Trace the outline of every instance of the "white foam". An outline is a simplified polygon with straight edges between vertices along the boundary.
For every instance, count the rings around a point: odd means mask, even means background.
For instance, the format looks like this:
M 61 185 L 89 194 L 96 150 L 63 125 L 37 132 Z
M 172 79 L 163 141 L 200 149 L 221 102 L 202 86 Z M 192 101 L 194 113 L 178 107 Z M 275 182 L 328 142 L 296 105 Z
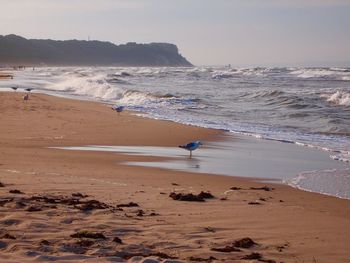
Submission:
M 334 160 L 340 161 L 348 163 L 350 163 L 350 155 L 340 154 L 338 155 L 330 155 L 330 157 Z
M 316 192 L 337 197 L 346 199 L 350 199 L 350 191 L 349 193 L 350 185 L 350 169 L 349 168 L 345 169 L 340 169 L 320 170 L 308 171 L 300 173 L 294 178 L 283 181 L 287 184 L 293 187 L 307 191 Z
M 303 68 L 299 69 L 291 70 L 290 74 L 295 75 L 299 78 L 307 79 L 322 78 L 337 80 L 343 80 L 345 81 L 350 80 L 350 74 L 348 70 L 347 69 L 329 68 L 331 69 L 315 68 Z
M 327 94 L 323 94 L 322 93 L 321 98 L 326 98 L 327 101 L 333 103 L 337 105 L 346 106 L 350 106 L 350 92 L 338 90 L 334 93 Z
M 120 99 L 118 101 L 119 105 L 120 104 L 131 106 L 146 106 L 147 104 L 154 103 L 161 103 L 161 100 L 155 97 L 150 94 L 145 93 L 136 91 L 128 91 L 124 92 Z
M 71 94 L 83 96 L 88 96 L 97 99 L 107 100 L 111 100 L 118 99 L 122 97 L 123 91 L 115 86 L 112 86 L 107 83 L 103 75 L 89 76 L 80 76 L 74 75 L 69 77 L 67 76 L 61 81 L 48 85 L 48 89 L 56 91 L 63 91 L 68 92 Z

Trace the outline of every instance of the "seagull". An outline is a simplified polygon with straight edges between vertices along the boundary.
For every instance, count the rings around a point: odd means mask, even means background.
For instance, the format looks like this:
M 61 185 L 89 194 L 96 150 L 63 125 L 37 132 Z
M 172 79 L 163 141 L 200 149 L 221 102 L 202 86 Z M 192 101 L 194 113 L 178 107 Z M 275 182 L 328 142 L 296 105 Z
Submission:
M 112 109 L 116 111 L 118 113 L 122 112 L 123 111 L 125 107 L 123 106 L 113 106 Z
M 23 98 L 23 99 L 25 102 L 29 100 L 29 94 L 28 93 L 24 95 Z
M 185 145 L 180 145 L 179 147 L 187 150 L 190 151 L 190 157 L 192 157 L 192 151 L 195 150 L 202 145 L 204 145 L 199 141 L 193 141 L 195 142 L 191 142 Z

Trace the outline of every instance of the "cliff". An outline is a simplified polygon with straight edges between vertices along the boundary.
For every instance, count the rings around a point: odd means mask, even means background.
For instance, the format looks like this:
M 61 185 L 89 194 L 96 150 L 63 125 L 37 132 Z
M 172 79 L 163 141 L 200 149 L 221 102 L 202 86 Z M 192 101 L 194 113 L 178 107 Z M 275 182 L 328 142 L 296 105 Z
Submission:
M 110 42 L 94 41 L 69 40 L 63 41 L 50 40 L 28 39 L 15 35 L 0 36 L 0 65 L 5 66 L 19 65 L 36 66 L 42 65 L 43 66 L 192 66 L 192 64 L 179 54 L 177 46 L 173 44 L 165 43 L 155 43 L 145 44 L 129 43 L 121 45 L 116 45 Z

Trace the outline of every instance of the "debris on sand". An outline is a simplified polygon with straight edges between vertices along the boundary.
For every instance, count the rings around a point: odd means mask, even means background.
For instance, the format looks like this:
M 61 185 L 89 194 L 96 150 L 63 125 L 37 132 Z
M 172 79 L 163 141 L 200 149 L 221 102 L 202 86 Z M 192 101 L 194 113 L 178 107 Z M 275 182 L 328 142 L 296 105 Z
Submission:
M 161 214 L 153 212 L 148 215 L 152 216 L 159 216 Z
M 216 258 L 212 256 L 211 256 L 208 258 L 203 258 L 191 256 L 190 258 L 189 256 L 188 260 L 192 261 L 203 262 L 210 262 L 214 260 L 217 260 L 217 258 Z
M 0 198 L 0 206 L 3 206 L 7 204 L 8 203 L 12 202 L 14 199 L 15 198 Z
M 0 187 L 5 187 L 5 186 L 1 181 L 0 183 Z
M 252 238 L 247 237 L 245 238 L 244 238 L 234 241 L 233 245 L 236 247 L 243 248 L 249 248 L 255 245 L 256 245 L 258 244 L 251 239 Z
M 206 198 L 207 199 L 211 199 L 216 198 L 209 192 L 204 192 L 202 191 L 197 195 L 190 193 L 186 194 L 182 193 L 176 193 L 174 192 L 170 193 L 169 198 L 170 196 L 173 200 L 184 201 L 189 201 L 200 202 L 204 202 Z
M 214 228 L 210 227 L 205 227 L 204 230 L 210 232 L 215 233 L 216 231 Z
M 76 242 L 74 243 L 77 245 L 83 247 L 89 247 L 93 245 L 94 243 L 95 245 L 95 241 L 88 239 L 81 239 Z
M 45 240 L 41 240 L 39 244 L 45 246 L 49 246 L 52 244 L 50 242 L 44 239 Z
M 21 201 L 16 201 L 15 206 L 16 204 L 16 208 L 23 208 L 27 206 L 27 204 L 25 202 Z
M 231 252 L 240 252 L 241 250 L 233 246 L 226 246 L 224 247 L 219 247 L 210 249 L 213 251 L 222 252 L 228 253 Z
M 178 259 L 178 257 L 172 256 L 162 252 L 154 252 L 152 253 L 151 253 L 147 256 L 153 256 L 165 259 Z
M 120 251 L 115 254 L 115 255 L 124 259 L 127 260 L 133 257 L 156 257 L 164 259 L 178 259 L 178 257 L 172 256 L 162 252 L 154 252 L 150 251 L 134 252 Z
M 89 196 L 78 192 L 76 193 L 72 193 L 71 195 L 72 197 L 85 198 Z
M 169 196 L 170 197 L 174 200 L 181 201 L 188 201 L 199 202 L 203 202 L 205 201 L 204 198 L 201 197 L 197 195 L 191 194 L 193 193 L 185 194 L 172 192 Z
M 137 216 L 140 217 L 144 216 L 145 212 L 144 211 L 140 209 L 139 211 L 138 209 Z
M 123 243 L 121 239 L 118 237 L 114 237 L 113 240 L 113 242 L 120 244 L 122 244 Z
M 10 234 L 7 233 L 5 234 L 4 235 L 0 237 L 0 239 L 10 239 L 15 240 L 16 238 L 16 237 Z
M 261 205 L 261 203 L 256 201 L 252 201 L 247 204 L 251 205 Z
M 258 244 L 251 239 L 252 238 L 246 237 L 245 238 L 239 239 L 233 242 L 232 245 L 228 245 L 224 247 L 219 247 L 210 249 L 213 251 L 230 253 L 228 252 L 239 252 L 241 251 L 240 248 L 246 248 L 244 249 L 250 248 L 255 245 L 257 245 Z
M 231 187 L 230 190 L 242 190 L 242 188 L 238 187 Z
M 261 262 L 270 263 L 276 263 L 276 261 L 274 260 L 264 259 L 262 255 L 260 253 L 254 252 L 248 255 L 243 256 L 241 259 L 244 260 L 257 260 Z
M 205 192 L 201 191 L 199 195 L 198 193 L 198 197 L 200 197 L 204 199 L 214 199 L 215 197 L 209 192 Z
M 118 204 L 117 206 L 118 208 L 127 207 L 139 207 L 139 205 L 138 204 L 133 202 L 128 202 L 130 203 L 122 204 Z
M 99 239 L 106 239 L 106 238 L 102 233 L 98 232 L 92 232 L 85 230 L 81 230 L 83 231 L 78 231 L 78 232 L 71 235 L 70 236 L 70 237 L 75 238 L 82 238 Z
M 82 204 L 78 206 L 74 206 L 78 209 L 84 211 L 89 211 L 97 209 L 106 209 L 110 207 L 106 204 L 97 200 L 87 200 L 89 201 L 82 202 Z
M 97 200 L 91 199 L 93 200 L 82 200 L 79 198 L 84 198 L 88 196 L 80 193 L 73 193 L 72 196 L 74 197 L 58 196 L 32 196 L 30 199 L 38 202 L 42 202 L 52 204 L 60 204 L 68 206 L 72 206 L 77 209 L 84 211 L 88 211 L 98 209 L 106 209 L 111 208 L 110 206 L 104 203 Z
M 26 211 L 31 212 L 35 212 L 42 211 L 42 208 L 38 206 L 33 205 L 29 207 L 26 209 Z
M 267 186 L 262 186 L 264 187 L 250 187 L 250 190 L 258 190 L 271 191 L 275 189 L 273 188 L 271 188 Z
M 279 246 L 276 246 L 276 250 L 279 252 L 283 252 L 283 251 L 286 247 L 283 245 Z
M 259 253 L 254 252 L 248 255 L 243 256 L 241 259 L 246 260 L 260 260 L 262 259 L 262 255 Z
M 9 190 L 9 193 L 16 194 L 25 194 L 21 191 L 16 189 L 12 190 Z

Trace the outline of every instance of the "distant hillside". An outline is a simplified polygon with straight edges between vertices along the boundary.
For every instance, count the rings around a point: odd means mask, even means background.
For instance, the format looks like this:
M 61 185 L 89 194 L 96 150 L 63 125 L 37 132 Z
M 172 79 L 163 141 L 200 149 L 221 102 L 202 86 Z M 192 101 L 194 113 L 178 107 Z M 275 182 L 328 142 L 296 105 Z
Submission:
M 172 44 L 164 43 L 155 43 L 145 44 L 129 43 L 122 45 L 116 45 L 110 42 L 69 40 L 64 41 L 26 39 L 16 35 L 0 36 L 0 65 L 5 66 L 21 65 L 36 66 L 42 65 L 47 66 L 191 66 L 191 63 L 179 54 L 177 46 Z

